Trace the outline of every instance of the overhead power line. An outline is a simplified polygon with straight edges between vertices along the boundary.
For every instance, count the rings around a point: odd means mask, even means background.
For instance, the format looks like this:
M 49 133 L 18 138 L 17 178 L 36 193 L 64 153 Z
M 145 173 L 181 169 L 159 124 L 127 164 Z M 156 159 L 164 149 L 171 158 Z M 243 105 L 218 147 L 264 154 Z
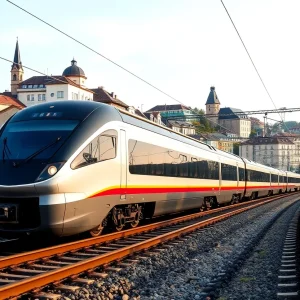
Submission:
M 220 0 L 231 22 L 234 27 L 235 30 L 239 37 L 240 41 L 241 41 L 246 52 L 259 78 L 264 87 L 264 88 L 268 95 L 276 110 L 277 110 L 277 108 L 274 101 L 269 92 L 254 62 L 243 40 L 229 13 L 225 5 L 222 0 Z M 288 132 L 290 131 L 284 122 L 280 114 L 278 113 L 280 117 Z
M 165 92 L 151 83 L 132 72 L 126 68 L 115 62 L 111 59 L 100 53 L 89 46 L 68 34 L 42 19 L 30 12 L 21 7 L 9 0 L 6 1 L 8 2 L 26 13 L 45 24 L 62 34 L 67 37 L 84 47 L 105 59 L 123 70 L 153 88 L 175 101 L 185 106 L 187 106 L 185 104 L 168 93 Z M 211 120 L 204 115 L 203 117 L 213 124 L 222 128 L 231 133 L 237 134 L 237 133 L 225 127 L 218 124 L 218 123 Z M 191 111 L 197 115 L 197 114 L 193 110 Z M 37 72 L 41 74 L 43 73 L 39 72 Z
M 16 64 L 19 66 L 21 66 L 26 69 L 30 70 L 44 76 L 46 76 L 55 80 L 59 82 L 61 82 L 65 84 L 65 83 L 69 83 L 70 85 L 70 82 L 63 80 L 62 80 L 56 77 L 62 77 L 63 76 L 58 76 L 54 77 L 56 76 L 49 75 L 34 69 L 23 65 L 13 61 L 0 56 L 0 60 L 1 59 L 8 62 Z M 76 86 L 77 86 L 75 82 L 74 84 Z
M 46 76 L 55 80 L 59 82 L 73 84 L 73 83 L 72 83 L 62 80 L 56 76 L 49 75 L 37 70 L 30 67 L 28 67 L 22 64 L 23 69 L 24 68 L 32 71 L 44 76 Z M 218 124 L 219 123 L 214 122 L 209 119 L 206 119 L 209 121 L 213 123 L 221 128 L 225 129 L 227 132 L 234 133 L 234 132 L 227 128 Z M 8 59 L 0 56 L 0 59 L 4 60 L 4 61 L 17 64 L 17 65 L 22 65 L 20 64 L 18 63 Z M 206 118 L 205 115 L 201 115 L 196 112 L 194 115 L 194 118 L 199 117 L 199 118 L 202 117 Z M 74 83 L 74 84 L 76 87 L 77 85 Z M 59 77 L 61 77 L 60 75 Z M 191 111 L 193 111 L 192 109 Z

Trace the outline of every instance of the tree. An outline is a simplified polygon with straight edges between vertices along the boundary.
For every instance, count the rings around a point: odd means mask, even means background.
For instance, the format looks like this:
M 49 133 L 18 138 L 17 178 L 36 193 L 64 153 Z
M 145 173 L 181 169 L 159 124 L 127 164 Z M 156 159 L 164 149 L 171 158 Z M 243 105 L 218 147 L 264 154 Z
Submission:
M 211 133 L 216 131 L 209 121 L 205 116 L 205 113 L 203 109 L 199 109 L 195 107 L 193 110 L 194 113 L 198 115 L 198 121 L 193 121 L 192 124 L 194 125 L 196 129 L 196 133 Z

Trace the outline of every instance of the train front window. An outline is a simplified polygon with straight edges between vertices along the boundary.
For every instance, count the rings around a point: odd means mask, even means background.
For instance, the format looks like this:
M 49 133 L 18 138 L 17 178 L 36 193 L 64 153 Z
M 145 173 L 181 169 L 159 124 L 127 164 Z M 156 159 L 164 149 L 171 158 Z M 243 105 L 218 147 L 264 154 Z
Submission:
M 49 159 L 67 138 L 79 123 L 77 120 L 30 120 L 28 121 L 24 121 L 7 124 L 1 136 L 0 148 L 1 146 L 6 148 L 1 150 L 6 152 L 4 159 L 13 160 L 14 162 L 26 159 L 33 154 L 43 148 L 46 147 L 43 151 L 39 153 L 32 158 L 34 160 L 42 160 Z M 59 138 L 59 143 L 54 143 L 52 142 Z M 0 159 L 3 159 L 2 155 Z M 47 147 L 48 145 L 52 146 Z

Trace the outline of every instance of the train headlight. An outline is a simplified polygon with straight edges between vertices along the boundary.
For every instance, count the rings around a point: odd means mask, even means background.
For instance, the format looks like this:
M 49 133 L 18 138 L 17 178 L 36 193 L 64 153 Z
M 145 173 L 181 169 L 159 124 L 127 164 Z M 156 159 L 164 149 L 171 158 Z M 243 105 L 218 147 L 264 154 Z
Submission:
M 47 170 L 49 175 L 52 176 L 58 172 L 56 171 L 58 171 L 56 166 L 55 165 L 51 165 L 48 169 L 49 170 Z
M 50 178 L 55 175 L 64 164 L 64 162 L 59 162 L 57 163 L 52 163 L 47 165 L 40 174 L 36 180 L 36 182 L 45 180 Z

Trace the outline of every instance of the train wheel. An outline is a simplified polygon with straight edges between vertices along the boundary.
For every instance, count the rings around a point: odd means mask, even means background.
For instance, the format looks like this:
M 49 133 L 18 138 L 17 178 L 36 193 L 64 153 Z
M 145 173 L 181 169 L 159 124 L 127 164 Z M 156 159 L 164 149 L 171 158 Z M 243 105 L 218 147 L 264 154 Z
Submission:
M 230 204 L 236 204 L 240 202 L 240 195 L 232 195 L 232 200 L 231 198 Z
M 107 218 L 105 218 L 99 226 L 90 231 L 90 235 L 94 237 L 100 236 L 101 235 L 104 228 L 107 224 Z
M 93 237 L 96 237 L 101 235 L 104 227 L 103 228 L 100 224 L 99 227 L 96 228 L 90 231 L 90 235 Z
M 142 211 L 139 211 L 139 213 L 137 213 L 134 221 L 130 223 L 130 225 L 133 229 L 134 228 L 138 226 L 140 221 L 141 220 L 143 219 L 143 215 Z
M 123 225 L 115 225 L 115 230 L 118 231 L 118 232 L 123 230 L 125 224 L 121 224 Z

